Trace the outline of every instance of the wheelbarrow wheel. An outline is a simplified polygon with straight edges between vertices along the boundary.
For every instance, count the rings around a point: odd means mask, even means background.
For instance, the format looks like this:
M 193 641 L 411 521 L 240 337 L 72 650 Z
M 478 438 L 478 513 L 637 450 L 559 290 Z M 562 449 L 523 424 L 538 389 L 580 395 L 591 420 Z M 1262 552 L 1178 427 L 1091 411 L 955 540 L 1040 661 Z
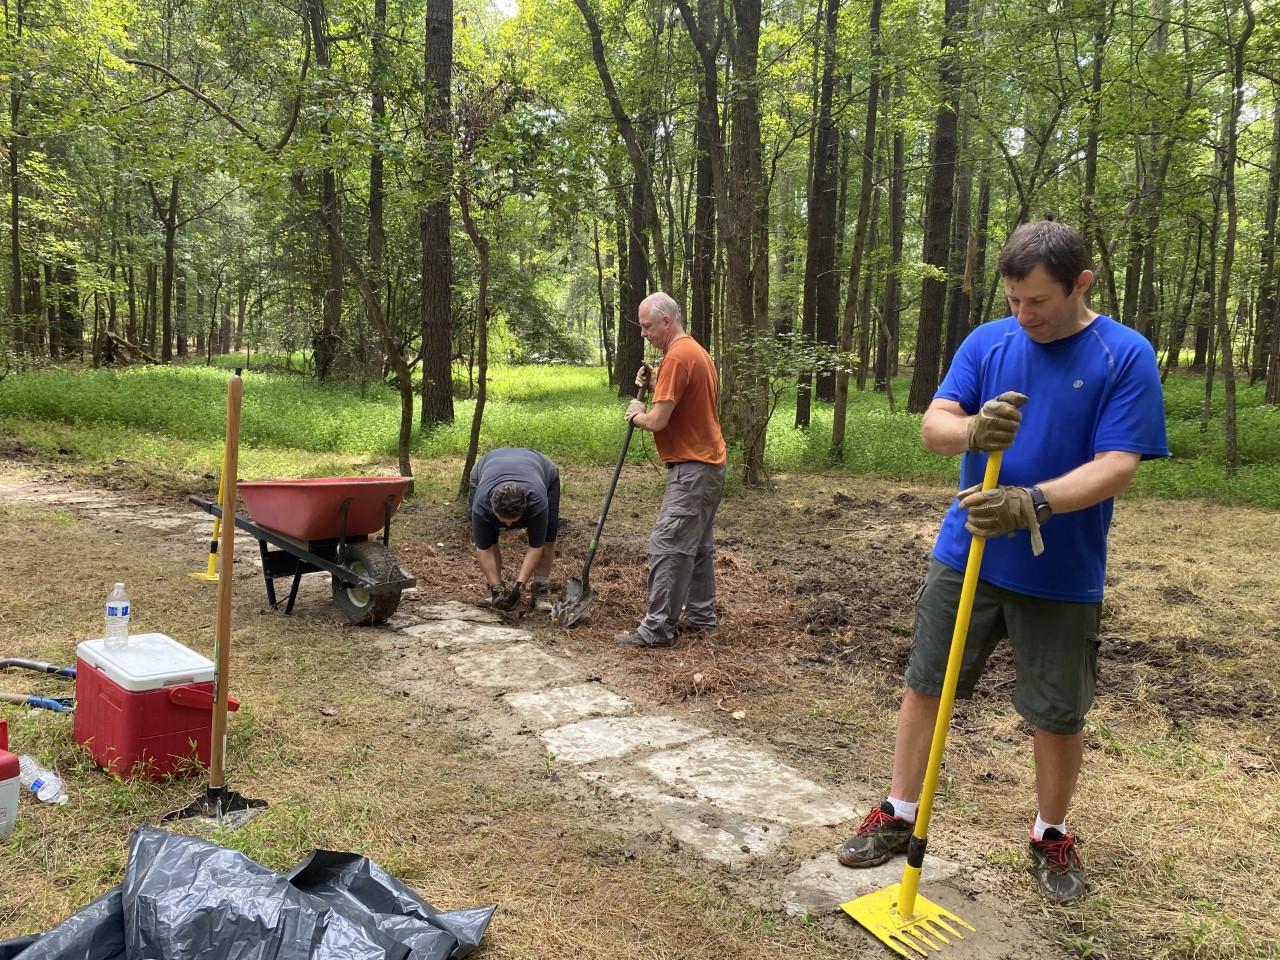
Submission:
M 398 608 L 401 596 L 399 591 L 380 594 L 374 594 L 361 587 L 345 583 L 337 577 L 332 576 L 332 590 L 335 603 L 349 622 L 356 625 L 370 625 L 384 623 Z M 344 563 L 353 572 L 368 576 L 375 581 L 388 581 L 399 578 L 399 569 L 391 550 L 381 543 L 374 541 L 363 541 L 349 545 Z

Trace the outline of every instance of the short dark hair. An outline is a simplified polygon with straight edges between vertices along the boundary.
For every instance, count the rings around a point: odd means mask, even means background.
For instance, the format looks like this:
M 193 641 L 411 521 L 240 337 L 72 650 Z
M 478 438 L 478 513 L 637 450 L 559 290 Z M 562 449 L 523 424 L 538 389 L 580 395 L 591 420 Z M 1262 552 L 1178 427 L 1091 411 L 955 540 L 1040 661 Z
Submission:
M 499 484 L 490 494 L 490 504 L 495 516 L 519 518 L 523 515 L 527 501 L 526 491 L 517 483 L 510 481 Z
M 1043 220 L 1022 224 L 1010 235 L 999 256 L 998 268 L 1002 277 L 1021 281 L 1039 264 L 1043 264 L 1056 281 L 1062 285 L 1066 293 L 1070 294 L 1081 273 L 1090 267 L 1085 240 L 1077 230 L 1059 222 Z

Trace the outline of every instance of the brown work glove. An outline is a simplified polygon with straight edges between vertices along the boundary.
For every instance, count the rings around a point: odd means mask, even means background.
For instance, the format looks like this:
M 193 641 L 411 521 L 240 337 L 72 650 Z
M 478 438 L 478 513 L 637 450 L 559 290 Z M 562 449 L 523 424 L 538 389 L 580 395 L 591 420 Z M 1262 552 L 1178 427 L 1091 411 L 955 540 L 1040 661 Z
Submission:
M 629 402 L 625 415 L 625 419 L 630 423 L 634 417 L 645 412 L 645 406 L 644 401 L 638 398 L 634 398 Z
M 989 539 L 999 536 L 1010 535 L 1018 529 L 1027 528 L 1030 532 L 1033 557 L 1043 553 L 1044 547 L 1033 502 L 1028 487 L 1003 485 L 984 492 L 978 484 L 960 492 L 958 496 L 960 507 L 968 511 L 966 529 L 973 535 Z
M 635 386 L 640 389 L 642 393 L 652 389 L 654 384 L 654 371 L 652 366 L 646 362 L 641 364 L 637 372 L 635 379 Z
M 991 452 L 1006 449 L 1011 446 L 1021 420 L 1020 407 L 1026 403 L 1028 398 L 1024 395 L 1013 391 L 1007 391 L 985 402 L 978 413 L 967 419 L 967 450 Z

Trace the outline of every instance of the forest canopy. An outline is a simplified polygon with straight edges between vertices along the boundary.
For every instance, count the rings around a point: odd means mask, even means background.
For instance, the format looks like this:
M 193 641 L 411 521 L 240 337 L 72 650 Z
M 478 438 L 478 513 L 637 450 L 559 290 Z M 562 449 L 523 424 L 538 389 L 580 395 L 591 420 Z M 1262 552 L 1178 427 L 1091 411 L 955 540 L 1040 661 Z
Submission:
M 180 360 L 253 349 L 282 356 L 314 378 L 398 383 L 407 431 L 453 420 L 455 393 L 472 389 L 489 356 L 525 363 L 601 363 L 624 395 L 642 355 L 635 308 L 649 291 L 669 289 L 722 369 L 726 421 L 748 481 L 759 478 L 767 429 L 806 428 L 814 401 L 835 404 L 831 457 L 840 459 L 849 389 L 889 391 L 896 372 L 910 373 L 909 411 L 923 410 L 967 330 L 1005 311 L 994 259 L 1009 231 L 1025 220 L 1051 216 L 1080 228 L 1097 270 L 1091 305 L 1148 336 L 1163 366 L 1224 381 L 1227 468 L 1235 464 L 1234 379 L 1265 383 L 1265 403 L 1280 403 L 1276 237 L 1280 166 L 1280 22 L 1251 0 L 846 1 L 574 0 L 292 0 L 230 4 L 205 0 L 5 0 L 0 73 L 9 98 L 0 118 L 7 235 L 0 365 L 4 371 L 54 364 Z M 769 422 L 779 382 L 796 391 L 794 423 Z

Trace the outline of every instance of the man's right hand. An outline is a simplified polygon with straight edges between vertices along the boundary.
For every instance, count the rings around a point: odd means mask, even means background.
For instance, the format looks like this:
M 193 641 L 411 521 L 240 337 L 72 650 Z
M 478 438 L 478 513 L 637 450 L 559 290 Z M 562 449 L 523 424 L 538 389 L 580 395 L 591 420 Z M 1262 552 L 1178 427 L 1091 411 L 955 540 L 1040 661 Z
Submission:
M 636 374 L 635 380 L 635 384 L 642 392 L 653 389 L 654 372 L 651 366 L 647 362 L 641 364 Z
M 987 401 L 978 413 L 968 418 L 966 429 L 968 450 L 990 452 L 1006 449 L 1012 445 L 1021 420 L 1020 407 L 1027 403 L 1027 396 L 1013 391 L 1007 391 Z

